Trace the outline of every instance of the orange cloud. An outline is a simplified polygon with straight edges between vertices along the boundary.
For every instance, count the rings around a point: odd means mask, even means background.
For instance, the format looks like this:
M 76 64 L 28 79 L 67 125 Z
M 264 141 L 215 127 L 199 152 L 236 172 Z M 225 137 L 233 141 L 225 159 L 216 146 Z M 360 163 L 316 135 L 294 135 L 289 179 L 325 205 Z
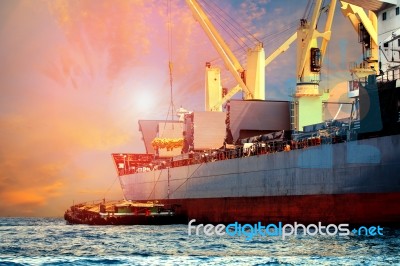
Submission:
M 44 205 L 46 202 L 46 197 L 42 194 L 41 196 L 38 192 L 32 191 L 30 188 L 29 190 L 25 190 L 15 191 L 5 192 L 2 196 L 2 201 L 7 202 L 4 205 L 12 206 L 29 204 L 32 205 Z M 31 208 L 32 206 L 28 207 Z
M 86 201 L 97 195 L 91 194 L 80 195 L 79 189 L 86 188 L 103 191 L 102 197 L 115 176 L 114 169 L 109 155 L 112 151 L 119 150 L 119 146 L 128 146 L 132 133 L 122 126 L 106 113 L 98 115 L 89 111 L 81 117 L 82 109 L 76 111 L 70 110 L 68 105 L 60 104 L 53 114 L 44 104 L 41 111 L 35 108 L 28 107 L 18 109 L 26 116 L 12 115 L 0 115 L 0 122 L 1 126 L 0 155 L 0 207 L 7 213 L 14 215 L 61 215 L 73 199 L 80 201 Z M 66 114 L 60 116 L 56 113 L 68 111 Z M 121 192 L 117 185 L 114 190 Z M 81 155 L 90 152 L 87 156 Z
M 39 216 L 44 214 L 47 206 L 52 204 L 52 200 L 62 195 L 63 184 L 57 180 L 55 183 L 50 184 L 46 186 L 37 186 L 26 188 L 7 188 L 10 190 L 1 191 L 0 198 L 0 206 L 4 214 L 13 215 L 26 215 Z

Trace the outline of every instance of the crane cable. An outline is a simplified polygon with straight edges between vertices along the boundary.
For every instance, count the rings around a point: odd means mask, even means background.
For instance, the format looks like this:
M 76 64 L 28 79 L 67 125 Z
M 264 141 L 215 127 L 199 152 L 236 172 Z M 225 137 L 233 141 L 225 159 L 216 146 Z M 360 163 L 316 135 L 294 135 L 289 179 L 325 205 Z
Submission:
M 170 103 L 168 109 L 167 115 L 164 124 L 164 129 L 163 133 L 164 133 L 170 112 L 171 112 L 171 121 L 174 120 L 174 109 L 175 109 L 173 101 L 173 77 L 172 73 L 173 73 L 172 52 L 172 29 L 171 0 L 167 0 L 167 18 L 168 46 L 168 68 L 169 74 L 170 96 Z M 174 125 L 172 122 L 172 129 L 174 129 Z M 160 138 L 164 137 L 161 134 Z
M 226 16 L 224 17 L 228 17 L 228 19 L 226 18 L 224 19 L 228 22 L 230 22 L 229 26 L 230 24 L 238 31 L 242 31 L 240 32 L 244 35 L 248 34 L 246 38 L 249 40 L 252 39 L 256 43 L 261 43 L 261 41 L 250 32 L 247 28 L 242 26 L 241 24 L 237 22 L 238 21 L 231 16 L 230 16 L 228 12 L 216 5 L 214 1 L 211 1 L 211 4 L 217 9 L 221 12 L 218 13 Z
M 310 15 L 311 5 L 311 0 L 308 0 L 307 5 L 305 9 L 304 13 L 302 17 L 302 19 L 308 19 Z
M 215 2 L 211 1 L 211 3 L 203 0 L 204 8 L 209 10 L 209 15 L 215 19 L 215 20 L 230 37 L 237 43 L 239 42 L 235 39 L 241 40 L 239 41 L 244 44 L 237 44 L 242 47 L 244 45 L 249 48 L 260 42 L 257 38 L 231 16 L 225 10 L 218 6 Z M 246 41 L 251 42 L 250 46 Z
M 279 46 L 279 44 L 288 38 L 289 34 L 293 34 L 293 30 L 297 28 L 298 26 L 298 20 L 295 20 L 282 27 L 271 33 L 267 34 L 264 36 L 260 38 L 260 40 L 263 44 L 271 49 L 272 45 Z M 233 50 L 236 54 L 236 55 L 239 60 L 243 60 L 247 53 L 247 51 L 244 51 L 239 48 Z M 210 60 L 208 61 L 214 63 L 222 60 L 222 59 L 218 57 Z M 266 45 L 264 44 L 268 44 L 270 45 Z
M 168 48 L 169 60 L 168 64 L 169 70 L 169 74 L 170 94 L 170 102 L 171 116 L 171 120 L 173 120 L 174 114 L 173 94 L 173 77 L 172 73 L 173 69 L 172 58 L 172 29 L 171 0 L 167 0 L 168 24 Z
M 235 42 L 237 46 L 244 50 L 250 48 L 248 44 L 244 42 L 240 43 L 240 37 L 237 32 L 237 29 L 235 29 L 235 25 L 227 20 L 223 15 L 223 13 L 219 12 L 216 8 L 212 6 L 208 3 L 204 1 L 203 9 L 209 12 L 207 12 L 208 16 L 214 20 L 216 24 L 218 24 L 222 30 L 228 34 L 231 39 Z

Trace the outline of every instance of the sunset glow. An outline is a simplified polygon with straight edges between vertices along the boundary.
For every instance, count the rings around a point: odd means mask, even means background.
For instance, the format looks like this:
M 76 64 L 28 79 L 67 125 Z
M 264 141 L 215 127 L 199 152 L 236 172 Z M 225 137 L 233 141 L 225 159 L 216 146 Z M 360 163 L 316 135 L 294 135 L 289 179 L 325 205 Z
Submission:
M 0 92 L 0 207 L 4 216 L 61 216 L 72 201 L 79 202 L 101 199 L 122 199 L 122 194 L 118 182 L 114 183 L 116 175 L 110 153 L 145 153 L 137 123 L 137 119 L 165 119 L 170 102 L 168 62 L 170 55 L 174 64 L 173 79 L 174 103 L 178 109 L 181 105 L 186 109 L 204 111 L 204 65 L 218 56 L 183 0 L 172 1 L 172 55 L 168 54 L 166 5 L 164 1 L 118 0 L 111 1 L 101 0 L 73 1 L 65 0 L 2 0 L 0 4 Z M 265 36 L 301 16 L 308 1 L 254 1 L 222 1 L 218 3 L 249 30 L 258 36 Z M 341 14 L 337 12 L 333 29 L 333 39 L 330 44 L 323 73 L 323 86 L 340 89 L 339 83 L 349 78 L 347 63 L 358 59 L 361 51 L 358 46 L 356 33 Z M 269 66 L 266 72 L 266 98 L 287 100 L 295 85 L 295 47 L 292 47 Z M 222 78 L 230 87 L 233 81 L 225 70 Z M 266 40 L 267 55 L 272 45 Z M 225 69 L 221 61 L 214 61 Z

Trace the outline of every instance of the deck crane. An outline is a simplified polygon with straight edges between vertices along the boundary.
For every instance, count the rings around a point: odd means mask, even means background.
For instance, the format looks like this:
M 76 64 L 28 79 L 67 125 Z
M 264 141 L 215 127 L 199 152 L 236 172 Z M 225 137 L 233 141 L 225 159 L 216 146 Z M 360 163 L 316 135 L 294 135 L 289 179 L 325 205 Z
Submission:
M 331 29 L 337 0 L 331 0 L 329 6 L 322 8 L 322 0 L 316 0 L 314 3 L 314 8 L 311 20 L 302 19 L 297 32 L 297 62 L 296 67 L 297 79 L 296 90 L 294 94 L 295 104 L 292 108 L 294 120 L 292 124 L 295 130 L 302 130 L 303 126 L 319 123 L 323 121 L 322 101 L 326 99 L 328 95 L 320 92 L 319 86 L 320 78 L 320 72 L 324 56 L 327 50 L 327 46 L 331 36 Z M 327 16 L 324 31 L 320 33 L 317 29 L 317 24 L 322 11 L 327 11 Z M 317 38 L 322 38 L 320 49 L 318 46 Z
M 320 110 L 319 106 L 315 109 L 316 104 L 322 105 L 322 101 L 321 94 L 319 92 L 319 79 L 313 79 L 312 76 L 319 76 L 322 59 L 325 54 L 328 42 L 331 34 L 330 30 L 336 4 L 336 0 L 332 0 L 328 12 L 328 16 L 324 32 L 321 33 L 316 30 L 316 26 L 321 10 L 322 0 L 316 0 L 313 16 L 310 23 L 303 20 L 299 30 L 291 36 L 265 60 L 265 54 L 262 44 L 258 44 L 255 48 L 248 52 L 248 63 L 246 72 L 224 41 L 203 10 L 196 0 L 185 0 L 195 17 L 198 21 L 238 84 L 233 88 L 222 98 L 220 79 L 220 69 L 211 67 L 210 63 L 206 65 L 206 111 L 222 111 L 222 105 L 234 95 L 242 89 L 245 93 L 245 99 L 265 99 L 265 66 L 272 62 L 277 56 L 286 51 L 295 40 L 298 40 L 298 49 L 297 66 L 298 80 L 296 92 L 296 102 L 300 103 L 296 106 L 297 114 L 297 122 L 296 127 L 299 128 L 306 124 L 322 122 L 322 110 L 319 112 L 314 112 L 312 117 L 308 112 L 309 109 Z M 317 38 L 323 37 L 321 49 L 317 48 Z M 314 67 L 309 66 L 314 63 Z M 310 57 L 314 58 L 313 62 Z
M 241 90 L 244 92 L 244 99 L 248 100 L 253 99 L 265 100 L 265 69 L 264 62 L 265 54 L 264 49 L 261 43 L 254 48 L 248 51 L 248 60 L 247 71 L 241 66 L 238 60 L 223 39 L 199 4 L 196 0 L 186 0 L 186 1 L 196 19 L 200 24 L 215 48 L 223 60 L 226 66 L 233 76 L 238 85 L 232 89 L 222 99 L 222 90 L 220 82 L 220 71 L 216 68 L 212 68 L 210 64 L 206 64 L 206 111 L 222 111 L 222 104 L 231 98 L 235 94 Z
M 374 12 L 368 10 L 368 16 L 363 8 L 341 0 L 341 10 L 344 16 L 348 18 L 352 25 L 359 35 L 359 40 L 362 44 L 363 50 L 363 62 L 359 65 L 352 63 L 350 67 L 350 72 L 358 78 L 362 78 L 372 74 L 378 74 L 379 72 L 378 62 L 379 50 L 378 38 L 377 29 L 377 18 Z

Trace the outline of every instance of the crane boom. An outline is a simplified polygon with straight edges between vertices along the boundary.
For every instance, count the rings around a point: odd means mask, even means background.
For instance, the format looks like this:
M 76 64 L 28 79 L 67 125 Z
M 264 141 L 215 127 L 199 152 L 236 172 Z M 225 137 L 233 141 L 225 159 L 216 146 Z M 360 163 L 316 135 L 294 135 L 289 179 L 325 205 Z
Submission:
M 363 66 L 363 64 L 359 67 L 355 67 L 351 69 L 351 72 L 355 74 L 360 78 L 372 74 L 377 74 L 378 70 L 378 63 L 379 49 L 377 29 L 377 18 L 375 14 L 370 10 L 367 15 L 363 8 L 349 3 L 341 0 L 341 8 L 343 15 L 347 17 L 350 21 L 354 28 L 360 35 L 360 41 L 364 44 L 363 49 L 364 59 L 367 63 L 367 67 Z M 363 31 L 368 33 L 361 33 Z M 364 39 L 365 36 L 368 37 Z M 357 64 L 352 64 L 355 66 Z
M 281 54 L 290 48 L 290 46 L 297 38 L 297 32 L 296 32 L 291 36 L 278 48 L 269 56 L 265 59 L 264 67 L 265 66 L 269 64 L 276 58 Z M 216 111 L 219 110 L 220 106 L 232 98 L 235 94 L 241 90 L 240 85 L 238 84 L 233 88 L 221 99 L 212 107 L 211 108 L 212 111 Z
M 265 66 L 269 65 L 274 59 L 284 52 L 289 49 L 291 44 L 297 39 L 297 32 L 296 32 L 291 36 L 277 49 L 269 56 L 266 58 L 265 62 Z
M 198 21 L 212 43 L 214 47 L 217 51 L 223 60 L 226 66 L 229 70 L 242 89 L 245 93 L 248 100 L 253 98 L 252 94 L 246 85 L 242 78 L 242 75 L 238 74 L 244 72 L 243 68 L 228 46 L 218 32 L 209 19 L 196 0 L 186 0 L 186 2 L 190 8 L 195 17 Z
M 373 25 L 374 23 L 366 13 L 363 8 L 360 7 L 346 2 L 344 1 L 340 1 L 342 6 L 341 10 L 342 10 L 343 15 L 349 18 L 355 30 L 358 32 L 359 28 L 359 23 L 362 23 L 370 35 L 374 43 L 378 43 L 377 36 L 377 31 L 376 26 Z
M 235 87 L 230 90 L 229 91 L 226 95 L 222 98 L 209 110 L 214 111 L 220 110 L 219 109 L 224 103 L 228 101 L 237 93 L 241 90 L 241 87 L 238 85 L 235 86 Z
M 301 48 L 302 49 L 298 49 L 297 72 L 297 77 L 299 78 L 303 77 L 304 73 L 304 70 L 307 59 L 308 58 L 310 54 L 310 50 L 316 29 L 317 21 L 319 16 L 322 3 L 322 0 L 316 0 L 314 9 L 311 21 L 309 25 L 304 24 L 302 29 L 301 30 L 303 34 L 301 41 L 302 41 Z
M 331 28 L 333 20 L 335 8 L 331 8 L 332 6 L 335 7 L 337 3 L 337 0 L 331 0 L 331 1 L 326 22 L 325 24 L 324 35 L 325 33 L 323 40 L 322 38 L 321 51 L 321 61 L 322 63 L 327 50 L 327 46 L 331 36 Z

